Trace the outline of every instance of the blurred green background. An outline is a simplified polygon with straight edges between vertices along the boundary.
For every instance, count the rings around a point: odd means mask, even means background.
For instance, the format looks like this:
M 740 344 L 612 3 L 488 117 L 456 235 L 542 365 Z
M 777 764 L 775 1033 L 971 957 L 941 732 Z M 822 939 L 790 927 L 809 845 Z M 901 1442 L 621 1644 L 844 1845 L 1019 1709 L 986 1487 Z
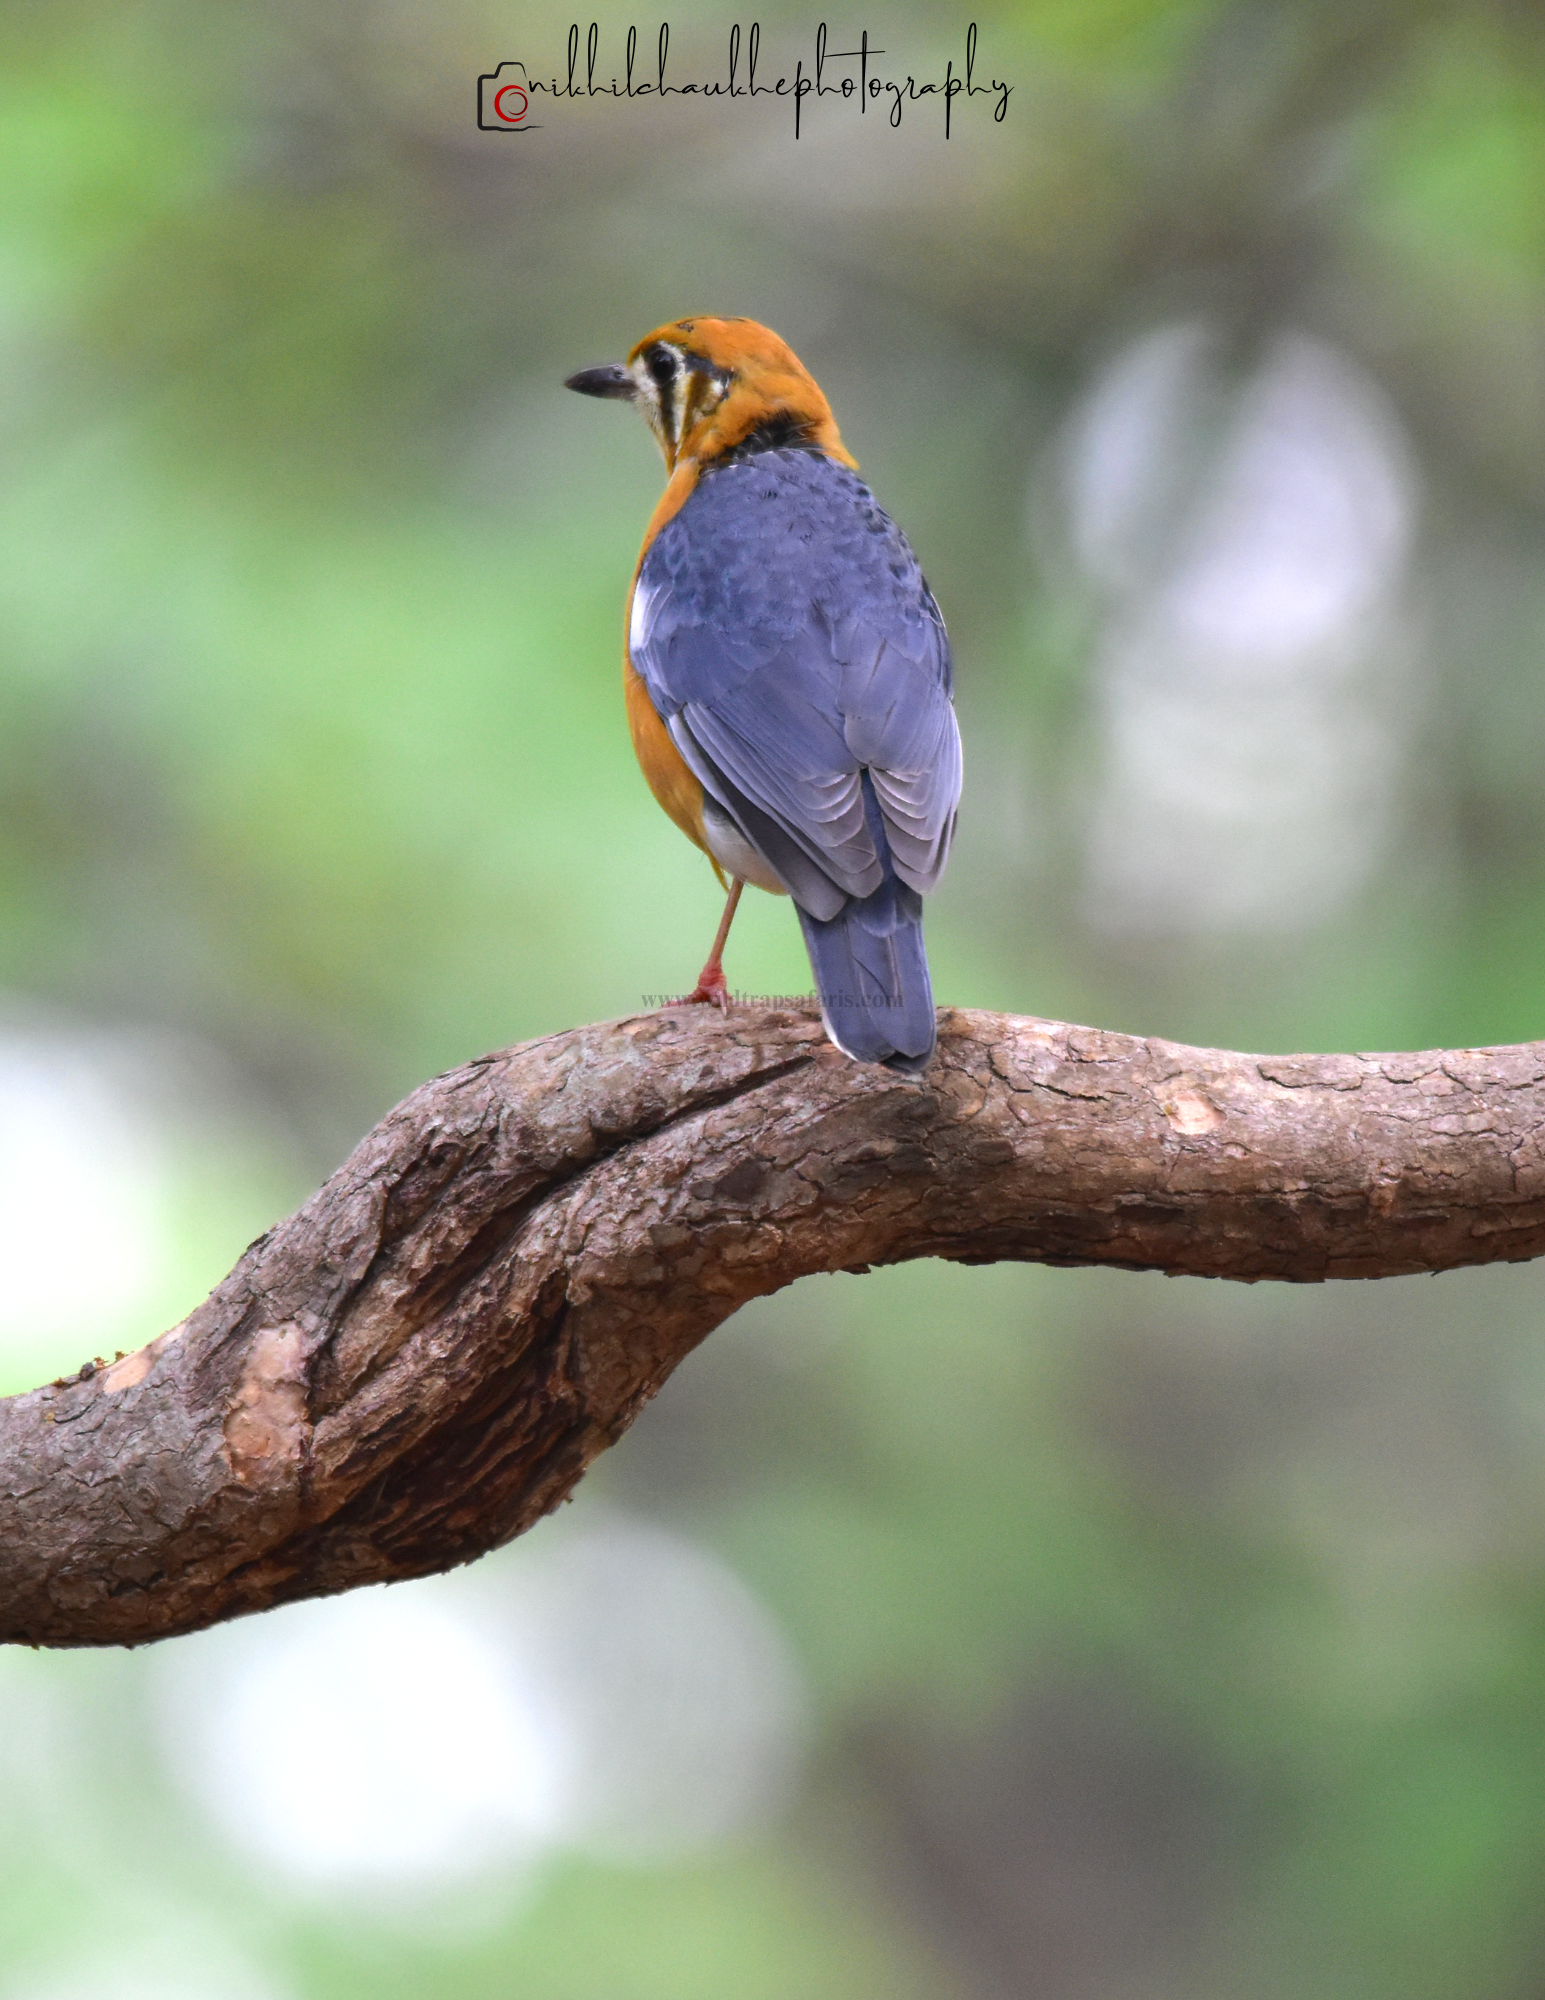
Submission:
M 558 387 L 670 316 L 738 312 L 775 325 L 821 381 L 866 475 L 916 546 L 952 630 L 968 775 L 959 843 L 928 923 L 938 998 L 1242 1048 L 1487 1044 L 1545 1033 L 1545 22 L 1527 0 L 982 0 L 976 71 L 1012 83 L 1009 105 L 909 103 L 897 128 L 838 101 L 787 101 L 543 102 L 523 137 L 477 130 L 474 80 L 507 58 L 558 71 L 569 19 L 534 7 L 58 5 L 0 18 L 0 1388 L 14 1391 L 170 1324 L 414 1083 L 487 1048 L 634 1008 L 696 973 L 719 910 L 709 870 L 650 803 L 625 739 L 617 666 L 626 580 L 662 473 L 640 424 Z M 0 1654 L 0 2000 L 333 2000 L 333 1996 L 1044 2000 L 1522 2000 L 1545 1989 L 1545 1288 L 1531 1267 L 1304 1292 L 1090 1273 L 922 1266 L 801 1284 L 716 1333 L 553 1524 L 460 1577 L 292 1611 L 131 1656 Z M 887 76 L 963 63 L 967 10 L 891 5 L 829 19 L 833 50 L 868 30 Z M 809 985 L 790 910 L 756 897 L 731 942 L 731 985 L 778 993 Z M 700 1 L 670 16 L 675 79 L 723 76 L 732 12 Z M 762 11 L 762 78 L 812 62 L 818 14 Z M 619 70 L 628 16 L 601 14 L 601 76 Z

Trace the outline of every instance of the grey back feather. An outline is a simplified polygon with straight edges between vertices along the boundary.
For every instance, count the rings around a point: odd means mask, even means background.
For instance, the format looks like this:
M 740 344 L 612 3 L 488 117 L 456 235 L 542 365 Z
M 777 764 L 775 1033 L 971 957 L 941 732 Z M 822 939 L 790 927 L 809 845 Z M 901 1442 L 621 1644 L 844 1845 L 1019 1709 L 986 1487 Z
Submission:
M 866 816 L 860 773 L 868 770 L 895 875 L 921 893 L 936 885 L 947 857 L 961 784 L 960 741 L 951 704 L 951 659 L 942 619 L 907 541 L 854 473 L 822 453 L 797 448 L 768 450 L 705 472 L 684 507 L 657 535 L 638 576 L 630 638 L 630 655 L 685 761 L 811 915 L 830 920 L 850 897 L 870 896 L 881 884 L 884 863 Z

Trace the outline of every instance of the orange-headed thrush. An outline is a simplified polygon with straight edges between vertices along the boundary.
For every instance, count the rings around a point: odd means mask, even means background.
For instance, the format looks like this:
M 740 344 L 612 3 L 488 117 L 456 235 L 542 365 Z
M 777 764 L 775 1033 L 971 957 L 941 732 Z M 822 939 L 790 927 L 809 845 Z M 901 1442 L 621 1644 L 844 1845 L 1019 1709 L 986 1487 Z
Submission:
M 850 1057 L 918 1074 L 934 1051 L 935 1017 L 921 925 L 921 897 L 940 879 L 952 835 L 961 782 L 961 746 L 951 702 L 951 655 L 941 615 L 908 542 L 857 475 L 822 391 L 778 335 L 746 319 L 686 318 L 663 326 L 638 343 L 627 359 L 569 377 L 575 391 L 632 402 L 645 416 L 664 453 L 670 479 L 645 535 L 629 602 L 624 677 L 634 751 L 658 803 L 728 880 L 729 902 L 693 999 L 727 1001 L 720 956 L 743 882 L 792 896 L 804 934 L 828 1035 Z

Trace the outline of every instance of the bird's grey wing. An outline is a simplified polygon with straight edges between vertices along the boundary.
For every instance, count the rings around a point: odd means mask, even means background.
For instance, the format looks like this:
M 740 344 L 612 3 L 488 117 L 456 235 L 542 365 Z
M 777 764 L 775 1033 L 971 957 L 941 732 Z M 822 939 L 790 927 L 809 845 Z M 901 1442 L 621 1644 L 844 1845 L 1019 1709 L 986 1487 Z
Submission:
M 931 888 L 944 863 L 959 789 L 959 741 L 949 700 L 950 662 L 942 622 L 907 544 L 854 474 L 818 453 L 776 450 L 709 474 L 652 545 L 640 573 L 630 634 L 630 654 L 684 759 L 807 909 L 824 917 L 879 886 L 885 866 L 864 814 L 860 771 L 870 770 L 895 871 L 914 888 Z
M 948 642 L 936 609 L 918 633 L 918 652 L 903 651 L 888 640 L 874 650 L 862 645 L 846 664 L 841 698 L 846 746 L 871 775 L 896 871 L 903 881 L 925 894 L 934 887 L 943 871 L 953 833 L 962 780 L 962 755 L 958 726 L 948 692 L 950 672 Z

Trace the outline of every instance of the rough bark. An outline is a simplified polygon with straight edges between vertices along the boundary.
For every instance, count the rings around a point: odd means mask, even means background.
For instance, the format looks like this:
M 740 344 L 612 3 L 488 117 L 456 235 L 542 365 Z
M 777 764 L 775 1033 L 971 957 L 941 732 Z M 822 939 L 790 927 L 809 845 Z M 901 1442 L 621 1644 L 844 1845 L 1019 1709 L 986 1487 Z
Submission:
M 840 1057 L 808 1014 L 678 1009 L 561 1034 L 469 1064 L 423 1086 L 392 1112 L 302 1210 L 258 1241 L 188 1320 L 123 1361 L 0 1403 L 0 1640 L 53 1645 L 140 1643 L 297 1598 L 448 1568 L 505 1542 L 556 1506 L 698 1341 L 742 1303 L 808 1274 L 923 1257 L 1109 1265 L 1248 1280 L 1382 1276 L 1533 1257 L 1545 1250 L 1545 1045 L 1385 1056 L 1249 1057 L 980 1012 L 943 1014 L 938 1058 L 921 1086 Z

